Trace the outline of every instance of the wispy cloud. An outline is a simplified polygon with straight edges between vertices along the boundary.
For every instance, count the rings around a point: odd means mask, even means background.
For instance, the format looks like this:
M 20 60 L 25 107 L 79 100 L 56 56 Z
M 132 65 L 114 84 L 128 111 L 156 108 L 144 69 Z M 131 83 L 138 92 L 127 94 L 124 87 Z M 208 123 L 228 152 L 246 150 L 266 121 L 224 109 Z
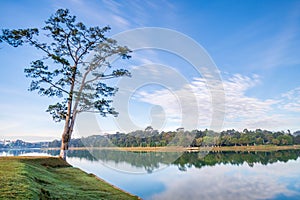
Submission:
M 68 5 L 71 12 L 77 16 L 81 21 L 87 19 L 94 24 L 100 26 L 104 26 L 109 25 L 117 31 L 121 31 L 126 30 L 132 27 L 132 25 L 127 18 L 129 17 L 124 11 L 123 6 L 116 1 L 111 1 L 103 0 L 101 3 L 81 0 L 69 0 L 64 2 L 55 2 L 54 7 L 58 8 L 65 7 L 65 5 Z
M 73 10 L 77 16 L 84 19 L 88 19 L 99 26 L 104 25 L 109 25 L 117 32 L 139 27 L 149 26 L 152 21 L 158 15 L 161 20 L 168 18 L 175 13 L 175 6 L 167 1 L 160 1 L 159 4 L 148 1 L 130 1 L 122 3 L 118 1 L 110 0 L 103 0 L 99 2 L 88 1 L 82 0 L 66 0 L 68 1 L 61 2 L 57 1 L 54 3 L 54 7 L 57 8 L 65 7 L 67 4 L 73 13 Z
M 288 111 L 295 112 L 299 113 L 300 111 L 300 87 L 296 88 L 287 92 L 287 93 L 282 94 L 282 97 L 281 108 Z
M 278 106 L 281 105 L 283 109 L 297 111 L 300 107 L 300 89 L 298 88 L 283 95 L 284 98 L 287 98 L 284 105 L 282 105 L 282 99 L 269 99 L 263 100 L 253 97 L 247 96 L 247 91 L 251 88 L 258 86 L 260 79 L 256 74 L 251 77 L 243 76 L 239 74 L 236 74 L 223 81 L 223 84 L 226 96 L 225 101 L 225 115 L 224 128 L 236 128 L 240 129 L 244 128 L 257 129 L 255 128 L 279 129 L 289 124 L 290 117 L 278 111 Z M 198 125 L 192 124 L 188 124 L 192 127 L 187 127 L 185 128 L 205 127 L 209 127 L 213 108 L 211 101 L 210 91 L 207 87 L 206 80 L 202 78 L 196 78 L 191 84 L 183 85 L 180 89 L 172 91 L 165 89 L 152 92 L 146 91 L 141 91 L 135 96 L 139 101 L 161 106 L 165 111 L 167 119 L 176 123 L 184 118 L 189 121 L 193 121 L 192 119 L 196 115 L 191 115 L 192 111 L 198 110 Z M 196 98 L 196 105 L 192 103 L 194 98 Z M 182 102 L 191 102 L 184 104 Z
M 246 71 L 269 70 L 273 69 L 291 65 L 299 64 L 298 54 L 299 38 L 299 23 L 300 15 L 299 10 L 300 6 L 299 2 L 293 2 L 290 11 L 281 15 L 281 19 L 279 21 L 273 14 L 267 13 L 258 18 L 253 19 L 247 23 L 241 24 L 237 29 L 232 31 L 230 35 L 225 35 L 226 38 L 217 38 L 218 42 L 215 47 L 216 57 L 221 57 L 224 51 L 231 51 L 231 56 L 222 58 L 224 64 L 228 65 L 231 67 L 240 68 L 241 64 Z M 224 63 L 225 60 L 229 63 Z

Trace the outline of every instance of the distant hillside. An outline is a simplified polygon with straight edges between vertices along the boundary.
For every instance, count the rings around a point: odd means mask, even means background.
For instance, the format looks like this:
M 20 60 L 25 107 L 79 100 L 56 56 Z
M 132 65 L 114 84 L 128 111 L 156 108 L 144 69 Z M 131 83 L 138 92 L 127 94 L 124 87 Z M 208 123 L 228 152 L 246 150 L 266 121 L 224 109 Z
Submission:
M 49 143 L 50 142 L 37 142 L 33 143 L 27 142 L 20 140 L 11 141 L 9 140 L 4 140 L 0 141 L 0 149 L 3 148 L 17 149 L 32 148 L 41 148 L 48 147 Z

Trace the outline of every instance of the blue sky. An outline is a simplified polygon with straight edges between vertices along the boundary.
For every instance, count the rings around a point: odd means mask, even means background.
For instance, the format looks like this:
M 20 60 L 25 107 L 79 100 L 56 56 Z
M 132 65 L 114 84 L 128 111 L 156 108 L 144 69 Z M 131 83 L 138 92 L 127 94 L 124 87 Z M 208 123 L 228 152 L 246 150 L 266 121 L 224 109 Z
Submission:
M 0 28 L 11 28 L 42 27 L 45 20 L 59 8 L 68 8 L 79 20 L 90 26 L 111 26 L 110 36 L 135 28 L 152 27 L 166 28 L 185 35 L 202 46 L 213 60 L 221 75 L 225 94 L 225 116 L 222 129 L 233 128 L 241 130 L 245 128 L 252 129 L 261 128 L 275 131 L 288 130 L 295 131 L 300 129 L 300 7 L 300 1 L 271 0 L 261 1 L 252 0 L 240 1 L 236 0 L 222 1 L 130 1 L 44 0 L 37 1 L 27 0 L 20 1 L 14 0 L 1 0 L 0 5 Z M 129 115 L 135 128 L 143 128 L 150 124 L 160 130 L 173 130 L 182 125 L 182 114 L 177 99 L 183 98 L 187 86 L 193 89 L 193 94 L 196 99 L 199 115 L 198 123 L 185 128 L 209 128 L 211 117 L 211 99 L 205 79 L 188 63 L 178 56 L 162 51 L 145 50 L 133 52 L 133 57 L 128 63 L 129 68 L 134 70 L 143 65 L 154 63 L 168 66 L 166 71 L 162 70 L 160 74 L 168 73 L 172 68 L 187 82 L 179 87 L 170 89 L 161 84 L 145 85 L 132 92 L 128 105 Z M 28 67 L 31 61 L 41 57 L 41 53 L 30 47 L 13 48 L 3 43 L 0 46 L 1 71 L 0 76 L 0 139 L 12 139 L 19 138 L 29 141 L 43 140 L 60 138 L 62 130 L 62 124 L 53 123 L 50 115 L 44 111 L 50 103 L 55 103 L 55 100 L 39 96 L 35 93 L 27 91 L 30 80 L 24 77 L 23 69 Z M 110 117 L 103 119 L 97 117 L 98 127 L 85 133 L 76 131 L 75 136 L 95 134 L 99 128 L 104 132 L 128 131 L 131 127 L 124 127 L 114 119 Z M 166 74 L 165 81 L 174 82 L 174 76 Z M 190 105 L 189 110 L 196 109 Z M 134 76 L 130 79 L 135 80 Z

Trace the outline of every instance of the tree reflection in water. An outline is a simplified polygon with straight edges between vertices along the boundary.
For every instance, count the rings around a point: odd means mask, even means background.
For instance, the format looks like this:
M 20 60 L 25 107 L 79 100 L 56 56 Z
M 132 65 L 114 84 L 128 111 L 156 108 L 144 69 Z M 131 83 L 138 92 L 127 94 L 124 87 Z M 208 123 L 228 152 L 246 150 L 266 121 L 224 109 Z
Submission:
M 185 171 L 192 167 L 199 168 L 221 164 L 241 165 L 245 163 L 252 167 L 256 164 L 266 165 L 278 162 L 286 162 L 290 160 L 296 160 L 300 155 L 300 150 L 288 150 L 265 152 L 236 152 L 232 151 L 220 152 L 172 152 L 131 152 L 112 150 L 74 150 L 68 152 L 68 157 L 74 157 L 94 161 L 111 162 L 120 163 L 124 162 L 138 168 L 144 168 L 146 172 L 151 173 L 155 170 L 160 168 L 161 165 L 167 166 L 172 165 L 176 165 L 180 171 Z M 56 155 L 59 152 L 53 151 L 46 152 L 52 155 Z

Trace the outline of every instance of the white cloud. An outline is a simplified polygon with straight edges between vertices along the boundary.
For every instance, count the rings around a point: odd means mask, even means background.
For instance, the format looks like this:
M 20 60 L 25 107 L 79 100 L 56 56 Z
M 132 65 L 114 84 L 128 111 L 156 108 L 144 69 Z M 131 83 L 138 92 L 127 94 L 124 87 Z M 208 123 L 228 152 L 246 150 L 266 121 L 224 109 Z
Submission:
M 260 82 L 260 77 L 254 75 L 251 77 L 244 76 L 240 74 L 235 74 L 223 81 L 223 85 L 226 97 L 225 98 L 225 115 L 224 128 L 234 128 L 239 129 L 248 128 L 252 129 L 261 128 L 274 130 L 284 127 L 291 126 L 295 119 L 290 117 L 278 110 L 278 106 L 282 104 L 282 99 L 268 99 L 264 100 L 257 98 L 248 96 L 247 92 L 250 88 L 257 87 Z M 139 101 L 161 106 L 165 111 L 167 120 L 177 123 L 180 127 L 180 120 L 186 120 L 194 123 L 195 124 L 186 123 L 190 126 L 185 128 L 189 129 L 205 127 L 207 128 L 210 126 L 213 107 L 210 91 L 207 87 L 206 79 L 202 78 L 195 78 L 192 83 L 182 85 L 181 88 L 172 90 L 168 89 L 161 89 L 153 92 L 145 91 L 139 91 L 135 96 Z M 284 104 L 282 105 L 283 109 L 297 111 L 300 107 L 300 88 L 295 89 L 283 95 L 286 99 Z M 197 110 L 199 116 L 190 114 Z M 195 122 L 194 117 L 198 117 L 197 124 Z M 196 98 L 196 104 L 191 102 Z M 169 79 L 173 77 L 165 77 Z
M 299 87 L 297 88 L 296 88 L 287 92 L 287 93 L 282 94 L 282 103 L 281 108 L 288 111 L 295 112 L 300 112 L 300 87 Z
M 130 24 L 126 19 L 121 17 L 117 15 L 112 15 L 112 18 L 115 22 L 116 23 L 120 26 L 127 27 L 131 26 L 130 25 Z
M 277 102 L 271 99 L 265 100 L 261 100 L 257 98 L 246 96 L 246 91 L 255 86 L 259 83 L 259 79 L 257 76 L 249 77 L 243 76 L 239 74 L 235 74 L 227 80 L 223 81 L 226 97 L 226 119 L 230 121 L 238 119 L 254 119 L 261 116 L 266 115 L 268 111 L 272 110 L 272 106 Z
M 105 6 L 110 10 L 115 13 L 118 13 L 119 15 L 120 11 L 121 4 L 115 1 L 111 0 L 104 0 L 102 1 Z

